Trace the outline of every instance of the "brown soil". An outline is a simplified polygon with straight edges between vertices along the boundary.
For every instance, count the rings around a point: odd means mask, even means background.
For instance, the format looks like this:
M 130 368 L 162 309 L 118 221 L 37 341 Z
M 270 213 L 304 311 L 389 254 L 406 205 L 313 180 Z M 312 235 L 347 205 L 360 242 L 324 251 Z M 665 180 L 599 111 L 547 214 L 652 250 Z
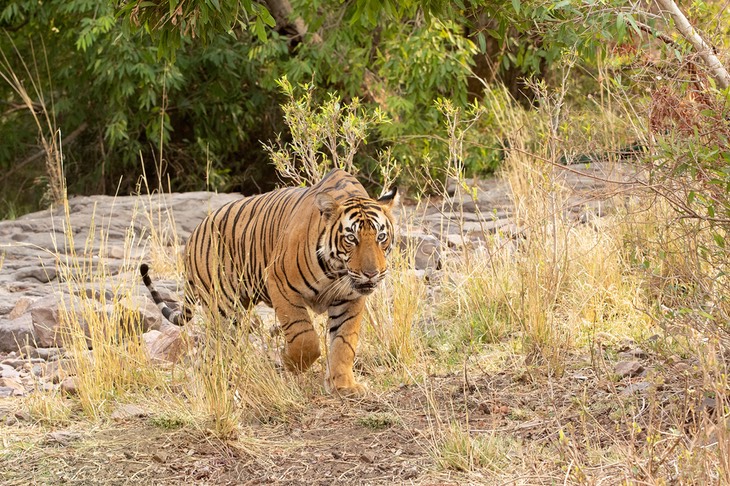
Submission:
M 665 478 L 670 483 L 687 483 L 677 474 L 675 452 L 689 440 L 703 441 L 708 438 L 711 413 L 706 399 L 687 390 L 687 374 L 678 375 L 672 367 L 650 358 L 646 364 L 651 371 L 643 377 L 619 379 L 590 365 L 588 357 L 575 357 L 571 367 L 558 379 L 532 375 L 524 365 L 515 364 L 511 371 L 493 374 L 476 372 L 431 376 L 419 384 L 402 385 L 381 394 L 373 393 L 361 400 L 343 400 L 312 392 L 307 409 L 283 423 L 245 425 L 236 439 L 222 440 L 205 431 L 157 419 L 154 415 L 117 422 L 90 422 L 79 415 L 66 428 L 45 426 L 20 411 L 18 399 L 0 400 L 1 426 L 0 483 L 10 485 L 43 484 L 143 484 L 147 485 L 220 484 L 609 484 L 641 482 L 645 478 Z M 458 424 L 475 438 L 490 439 L 489 456 L 470 471 L 440 463 L 436 452 L 451 424 Z M 647 388 L 635 393 L 625 393 L 632 382 Z M 672 434 L 679 426 L 686 434 Z

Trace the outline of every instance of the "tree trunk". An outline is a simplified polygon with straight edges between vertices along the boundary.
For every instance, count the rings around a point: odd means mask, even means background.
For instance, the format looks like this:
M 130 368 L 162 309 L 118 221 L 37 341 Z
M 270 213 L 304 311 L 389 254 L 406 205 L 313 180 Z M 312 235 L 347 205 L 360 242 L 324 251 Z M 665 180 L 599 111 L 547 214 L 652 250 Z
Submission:
M 667 14 L 673 19 L 676 27 L 682 36 L 692 45 L 709 69 L 718 86 L 723 89 L 730 87 L 730 75 L 719 59 L 715 54 L 712 47 L 708 45 L 691 24 L 675 2 L 674 0 L 655 0 L 665 18 Z
M 293 9 L 289 0 L 265 0 L 264 3 L 276 21 L 276 28 L 278 32 L 286 32 L 293 31 L 292 41 L 297 42 L 303 42 L 308 31 L 308 28 L 304 21 L 301 17 L 292 18 Z M 316 33 L 312 33 L 310 40 L 313 44 L 320 44 L 322 41 L 321 37 Z

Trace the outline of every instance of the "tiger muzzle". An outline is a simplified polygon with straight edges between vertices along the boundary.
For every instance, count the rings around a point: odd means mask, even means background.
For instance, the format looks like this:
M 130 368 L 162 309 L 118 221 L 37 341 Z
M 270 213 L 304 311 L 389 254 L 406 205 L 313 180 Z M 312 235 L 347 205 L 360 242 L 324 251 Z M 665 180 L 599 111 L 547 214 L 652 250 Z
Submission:
M 367 295 L 373 292 L 379 283 L 383 278 L 379 272 L 371 273 L 363 272 L 363 275 L 351 275 L 352 288 L 362 295 Z

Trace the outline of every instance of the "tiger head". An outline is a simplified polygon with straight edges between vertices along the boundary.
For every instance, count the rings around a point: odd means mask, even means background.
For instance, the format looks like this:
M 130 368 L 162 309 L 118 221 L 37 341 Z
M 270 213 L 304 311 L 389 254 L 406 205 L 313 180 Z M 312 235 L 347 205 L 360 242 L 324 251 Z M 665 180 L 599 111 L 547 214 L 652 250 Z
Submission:
M 359 197 L 352 197 L 340 202 L 326 192 L 317 195 L 316 204 L 328 226 L 320 238 L 319 255 L 327 260 L 328 265 L 342 275 L 347 275 L 353 290 L 362 295 L 367 295 L 373 292 L 379 282 L 387 275 L 388 267 L 386 258 L 390 252 L 394 241 L 394 224 L 391 209 L 396 202 L 397 189 L 393 188 L 377 200 Z

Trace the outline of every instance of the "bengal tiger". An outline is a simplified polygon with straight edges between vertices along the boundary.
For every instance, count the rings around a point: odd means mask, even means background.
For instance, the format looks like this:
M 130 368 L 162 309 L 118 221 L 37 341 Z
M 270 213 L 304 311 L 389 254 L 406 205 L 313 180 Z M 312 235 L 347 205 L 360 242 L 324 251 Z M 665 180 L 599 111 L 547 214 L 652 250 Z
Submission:
M 388 274 L 387 258 L 394 243 L 394 220 L 391 210 L 396 202 L 397 188 L 393 188 L 377 200 L 371 199 L 357 179 L 343 170 L 335 169 L 314 186 L 284 188 L 230 202 L 206 217 L 191 233 L 185 248 L 186 298 L 182 310 L 172 310 L 154 289 L 145 264 L 139 266 L 143 280 L 165 317 L 179 326 L 191 318 L 193 302 L 201 301 L 208 309 L 229 317 L 239 308 L 262 302 L 273 308 L 285 339 L 282 361 L 290 371 L 305 371 L 320 357 L 319 339 L 307 309 L 328 314 L 329 349 L 324 388 L 330 393 L 357 395 L 365 392 L 365 387 L 354 379 L 353 368 L 366 298 Z

